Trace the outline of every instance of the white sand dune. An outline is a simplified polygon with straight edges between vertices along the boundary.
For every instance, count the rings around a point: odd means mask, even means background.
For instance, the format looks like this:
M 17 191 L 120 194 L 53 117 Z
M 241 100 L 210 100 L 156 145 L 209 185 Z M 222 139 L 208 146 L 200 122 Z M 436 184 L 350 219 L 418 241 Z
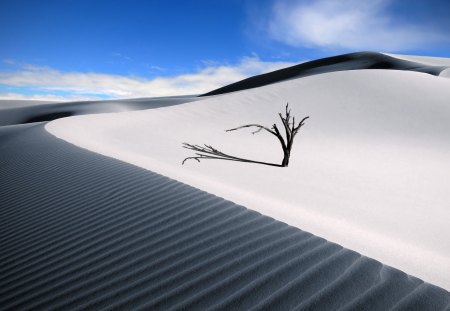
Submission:
M 450 66 L 450 58 L 437 57 L 423 56 L 410 55 L 392 54 L 385 53 L 385 55 L 388 55 L 398 59 L 421 63 L 426 65 L 437 66 Z
M 189 184 L 318 235 L 450 290 L 450 244 L 447 239 L 450 234 L 449 218 L 450 186 L 448 181 L 450 146 L 450 80 L 415 72 L 380 70 L 357 70 L 322 74 L 208 98 L 200 101 L 182 105 L 145 111 L 83 116 L 60 119 L 47 124 L 46 129 L 56 136 L 83 148 L 131 163 Z M 281 161 L 282 153 L 275 138 L 263 133 L 251 135 L 248 131 L 225 133 L 225 129 L 249 123 L 273 124 L 286 102 L 290 103 L 294 115 L 311 117 L 299 135 L 295 144 L 289 168 L 279 168 L 222 161 L 189 162 L 181 167 L 181 161 L 192 153 L 180 147 L 183 142 L 200 144 L 208 143 L 223 151 L 247 158 L 276 162 Z
M 443 70 L 440 74 L 439 76 L 441 77 L 450 78 L 450 68 Z
M 412 57 L 411 59 L 405 59 L 381 53 L 367 51 L 365 52 L 357 52 L 334 56 L 315 60 L 263 74 L 254 76 L 211 91 L 200 96 L 212 95 L 216 95 L 263 86 L 291 79 L 293 79 L 332 72 L 347 70 L 376 69 L 382 69 L 411 71 L 425 73 L 437 76 L 450 65 L 445 60 L 446 65 L 441 63 L 446 59 L 434 59 L 430 62 L 424 63 L 416 60 Z
M 450 292 L 321 238 L 230 202 L 142 168 L 76 147 L 49 134 L 42 123 L 0 127 L 0 263 L 0 310 L 279 310 L 433 310 L 449 310 Z
M 316 60 L 281 69 L 271 72 L 251 77 L 219 88 L 198 96 L 193 95 L 147 98 L 89 101 L 65 102 L 61 103 L 26 100 L 0 100 L 0 126 L 49 121 L 64 117 L 80 115 L 130 111 L 148 109 L 190 102 L 209 95 L 216 95 L 263 86 L 291 79 L 345 70 L 380 69 L 399 70 L 421 72 L 437 76 L 449 76 L 449 71 L 445 69 L 450 63 L 443 58 L 436 58 L 407 56 L 408 59 L 396 58 L 385 54 L 373 52 L 355 52 Z
M 443 66 L 450 67 L 450 58 L 434 57 L 423 56 L 407 55 L 389 54 L 385 54 L 399 59 L 415 62 L 416 62 L 431 66 Z M 442 70 L 439 76 L 441 77 L 450 78 L 450 68 L 449 68 Z

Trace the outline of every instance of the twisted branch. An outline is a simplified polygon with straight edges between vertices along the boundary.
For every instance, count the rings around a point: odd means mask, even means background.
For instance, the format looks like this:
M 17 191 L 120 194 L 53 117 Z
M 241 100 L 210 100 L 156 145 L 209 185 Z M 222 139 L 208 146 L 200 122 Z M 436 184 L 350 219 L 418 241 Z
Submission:
M 189 144 L 187 143 L 183 143 L 183 148 L 189 149 L 195 151 L 196 151 L 195 156 L 185 158 L 182 163 L 183 164 L 188 160 L 192 159 L 198 161 L 200 164 L 200 160 L 207 159 L 214 159 L 234 161 L 250 163 L 261 164 L 272 166 L 281 166 L 278 164 L 251 160 L 237 157 L 226 154 L 220 151 L 209 145 L 202 146 Z

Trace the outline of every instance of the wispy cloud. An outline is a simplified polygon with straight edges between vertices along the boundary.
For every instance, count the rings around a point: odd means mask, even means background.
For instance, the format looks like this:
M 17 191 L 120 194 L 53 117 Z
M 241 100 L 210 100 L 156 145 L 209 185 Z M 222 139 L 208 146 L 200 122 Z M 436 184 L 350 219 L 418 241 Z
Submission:
M 14 59 L 2 59 L 2 61 L 4 64 L 13 65 L 16 63 Z
M 449 35 L 445 32 L 441 33 L 424 25 L 402 22 L 391 13 L 389 9 L 390 0 L 374 0 L 370 1 L 352 0 L 327 0 L 305 1 L 276 0 L 268 26 L 271 37 L 293 46 L 302 47 L 339 48 L 356 50 L 395 51 L 407 50 L 429 44 L 449 42 Z
M 17 99 L 28 99 L 26 96 L 43 99 L 51 99 L 54 91 L 65 91 L 67 96 L 58 95 L 58 101 L 62 98 L 69 100 L 78 96 L 90 99 L 97 97 L 122 98 L 164 96 L 190 94 L 200 94 L 237 81 L 253 75 L 271 71 L 292 65 L 292 63 L 278 61 L 274 62 L 261 61 L 257 56 L 243 58 L 237 65 L 223 65 L 207 66 L 192 73 L 169 77 L 158 77 L 150 79 L 133 76 L 125 76 L 96 73 L 70 72 L 63 72 L 47 67 L 42 67 L 31 65 L 22 65 L 20 69 L 14 72 L 0 72 L 0 84 L 7 86 L 22 87 L 28 87 L 40 90 L 40 94 L 17 94 Z M 0 98 L 13 98 L 15 93 L 0 93 Z
M 160 66 L 152 65 L 147 66 L 149 67 L 149 69 L 160 72 L 162 72 L 166 71 L 166 68 Z
M 30 95 L 11 92 L 0 92 L 0 100 L 25 100 L 48 101 L 58 102 L 75 101 L 101 100 L 105 99 L 105 98 L 97 96 L 82 95 L 76 94 L 63 95 L 49 94 L 32 94 Z
M 119 58 L 123 59 L 127 61 L 132 61 L 134 60 L 130 57 L 124 54 L 118 52 L 114 52 L 112 55 L 117 58 Z

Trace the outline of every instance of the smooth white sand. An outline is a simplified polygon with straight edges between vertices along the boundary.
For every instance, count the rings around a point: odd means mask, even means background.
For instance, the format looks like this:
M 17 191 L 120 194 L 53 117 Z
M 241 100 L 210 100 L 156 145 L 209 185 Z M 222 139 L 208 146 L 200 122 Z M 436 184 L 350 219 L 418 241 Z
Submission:
M 406 55 L 390 54 L 384 53 L 387 55 L 397 58 L 410 61 L 421 63 L 426 65 L 439 66 L 446 66 L 450 67 L 450 58 L 434 57 L 424 56 Z M 450 68 L 441 72 L 440 77 L 450 78 Z
M 450 66 L 450 58 L 437 57 L 425 56 L 409 55 L 393 54 L 385 53 L 383 54 L 387 55 L 400 59 L 416 62 L 428 65 L 439 66 Z
M 440 74 L 439 76 L 442 77 L 450 78 L 450 68 L 446 68 L 448 69 L 443 70 Z
M 296 79 L 259 88 L 212 97 L 201 101 L 171 107 L 142 111 L 83 116 L 60 119 L 47 124 L 46 129 L 54 135 L 78 146 L 149 169 L 233 201 L 367 255 L 439 286 L 450 289 L 450 225 L 450 185 L 449 181 L 450 163 L 450 80 L 415 72 L 380 70 L 358 70 L 331 73 Z M 311 117 L 297 137 L 289 168 L 280 168 L 223 161 L 204 161 L 200 164 L 194 161 L 181 166 L 183 158 L 192 155 L 191 151 L 181 148 L 182 142 L 211 144 L 221 150 L 239 156 L 266 161 L 281 161 L 281 150 L 275 138 L 262 132 L 253 136 L 249 131 L 227 133 L 223 130 L 249 123 L 274 124 L 287 101 L 291 104 L 293 114 L 299 118 L 307 115 Z

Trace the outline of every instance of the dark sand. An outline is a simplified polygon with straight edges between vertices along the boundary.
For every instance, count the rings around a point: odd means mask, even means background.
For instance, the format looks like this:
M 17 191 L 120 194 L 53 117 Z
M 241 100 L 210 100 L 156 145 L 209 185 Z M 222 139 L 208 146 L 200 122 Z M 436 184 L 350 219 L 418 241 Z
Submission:
M 200 96 L 216 95 L 258 87 L 294 78 L 297 78 L 326 73 L 347 70 L 370 69 L 381 69 L 400 70 L 415 71 L 435 75 L 439 75 L 441 71 L 447 68 L 443 66 L 432 66 L 413 62 L 399 59 L 379 53 L 373 52 L 358 52 L 320 59 L 304 63 L 294 66 L 263 74 L 251 77 L 206 93 Z
M 137 167 L 78 148 L 48 134 L 42 124 L 0 127 L 0 310 L 100 310 L 114 308 L 124 310 L 214 309 L 231 310 L 338 310 L 443 310 L 450 307 L 450 293 L 369 258 L 313 235 L 189 186 Z
M 46 104 L 57 103 L 56 101 L 50 101 L 30 100 L 16 100 L 0 99 L 0 112 L 5 109 L 17 108 L 24 107 L 28 107 L 33 106 Z
M 78 115 L 118 112 L 149 109 L 170 106 L 197 100 L 200 98 L 193 96 L 174 96 L 172 97 L 144 98 L 136 99 L 111 100 L 97 101 L 88 101 L 74 102 L 58 103 L 30 104 L 31 101 L 26 101 L 25 105 L 24 101 L 0 100 L 0 105 L 7 107 L 13 107 L 16 101 L 19 107 L 4 109 L 0 109 L 0 126 L 31 123 L 54 120 L 59 118 Z

